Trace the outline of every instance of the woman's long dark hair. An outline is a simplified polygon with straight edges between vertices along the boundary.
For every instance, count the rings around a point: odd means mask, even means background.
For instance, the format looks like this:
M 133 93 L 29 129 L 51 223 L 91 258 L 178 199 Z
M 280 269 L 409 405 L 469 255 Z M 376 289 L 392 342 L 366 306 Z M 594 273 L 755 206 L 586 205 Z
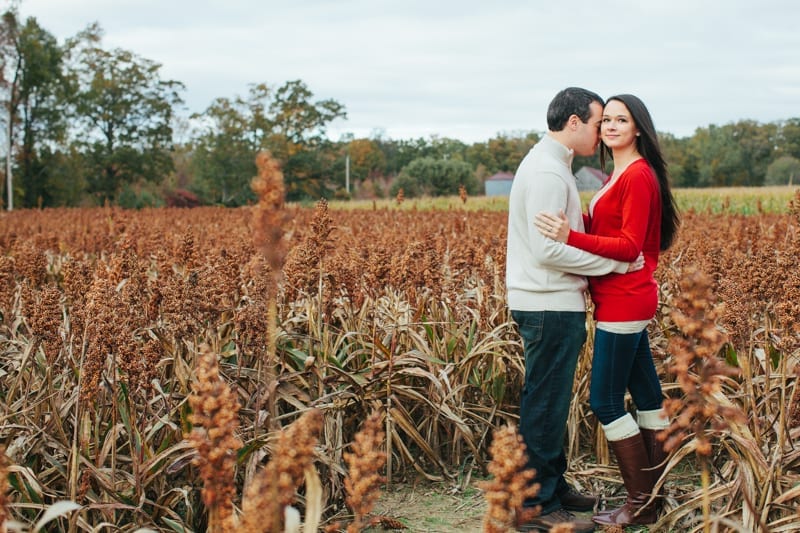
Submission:
M 643 102 L 636 96 L 629 94 L 622 94 L 608 98 L 607 103 L 613 100 L 620 101 L 627 107 L 640 134 L 636 139 L 638 153 L 642 155 L 654 171 L 658 180 L 662 207 L 661 220 L 661 234 L 660 250 L 667 250 L 674 241 L 680 221 L 676 204 L 670 186 L 666 164 L 661 151 L 656 131 L 650 114 Z M 605 167 L 606 158 L 612 155 L 612 150 L 601 141 L 600 157 L 601 167 Z

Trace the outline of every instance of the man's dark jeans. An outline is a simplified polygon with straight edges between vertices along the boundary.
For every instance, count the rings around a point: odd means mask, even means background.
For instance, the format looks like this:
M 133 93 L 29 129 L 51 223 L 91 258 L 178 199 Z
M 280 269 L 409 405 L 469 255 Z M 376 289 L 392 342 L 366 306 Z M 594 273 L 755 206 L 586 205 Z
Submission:
M 520 432 L 527 447 L 528 466 L 536 470 L 535 482 L 540 484 L 540 491 L 534 499 L 527 501 L 525 505 L 542 505 L 541 513 L 546 514 L 562 508 L 557 495 L 568 488 L 563 476 L 567 466 L 566 456 L 564 450 L 566 426 L 572 394 L 574 375 L 578 357 L 587 335 L 585 312 L 554 311 L 512 311 L 512 317 L 517 324 L 523 341 L 526 371 L 520 406 Z

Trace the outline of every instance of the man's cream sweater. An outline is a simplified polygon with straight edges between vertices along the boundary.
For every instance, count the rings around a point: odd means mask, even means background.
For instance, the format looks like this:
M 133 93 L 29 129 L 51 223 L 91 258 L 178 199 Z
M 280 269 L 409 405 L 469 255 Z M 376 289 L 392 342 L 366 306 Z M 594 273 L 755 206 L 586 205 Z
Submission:
M 529 152 L 521 163 L 515 175 L 510 194 L 509 207 L 506 276 L 508 305 L 511 310 L 534 311 L 586 311 L 585 293 L 587 286 L 586 276 L 598 276 L 612 272 L 625 273 L 629 264 L 597 256 L 542 236 L 534 225 L 534 216 L 542 210 L 556 215 L 561 209 L 568 216 L 571 229 L 583 232 L 584 227 L 581 202 L 571 167 L 574 152 L 546 134 Z

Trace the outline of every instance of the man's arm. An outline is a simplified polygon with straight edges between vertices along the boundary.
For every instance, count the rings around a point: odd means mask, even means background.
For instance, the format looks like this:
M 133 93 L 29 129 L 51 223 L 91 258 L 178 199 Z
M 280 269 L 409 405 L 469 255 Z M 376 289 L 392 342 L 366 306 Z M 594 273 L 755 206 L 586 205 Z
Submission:
M 536 175 L 535 186 L 529 188 L 525 201 L 527 214 L 531 214 L 526 222 L 531 252 L 540 265 L 549 269 L 585 276 L 598 276 L 613 272 L 624 273 L 628 271 L 629 263 L 602 257 L 544 237 L 535 226 L 535 214 L 543 211 L 554 213 L 561 211 L 567 213 L 571 227 L 576 228 L 580 222 L 582 214 L 580 205 L 569 205 L 569 194 L 568 185 L 556 172 L 543 172 Z

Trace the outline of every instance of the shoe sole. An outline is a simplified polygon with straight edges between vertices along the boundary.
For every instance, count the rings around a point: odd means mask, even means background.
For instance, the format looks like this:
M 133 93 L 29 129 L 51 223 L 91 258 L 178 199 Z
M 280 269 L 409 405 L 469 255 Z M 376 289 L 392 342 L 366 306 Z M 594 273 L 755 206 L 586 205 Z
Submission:
M 573 512 L 587 512 L 594 511 L 596 505 L 593 505 L 589 507 L 581 506 L 583 507 L 570 506 L 566 506 L 562 505 L 562 508 L 568 511 Z
M 516 531 L 521 532 L 547 532 L 551 531 L 552 527 L 543 525 L 541 526 L 534 525 L 530 525 L 522 528 L 517 528 Z M 573 527 L 573 531 L 576 533 L 588 533 L 592 531 L 595 531 L 598 526 L 594 526 L 591 530 L 587 529 L 578 530 Z

